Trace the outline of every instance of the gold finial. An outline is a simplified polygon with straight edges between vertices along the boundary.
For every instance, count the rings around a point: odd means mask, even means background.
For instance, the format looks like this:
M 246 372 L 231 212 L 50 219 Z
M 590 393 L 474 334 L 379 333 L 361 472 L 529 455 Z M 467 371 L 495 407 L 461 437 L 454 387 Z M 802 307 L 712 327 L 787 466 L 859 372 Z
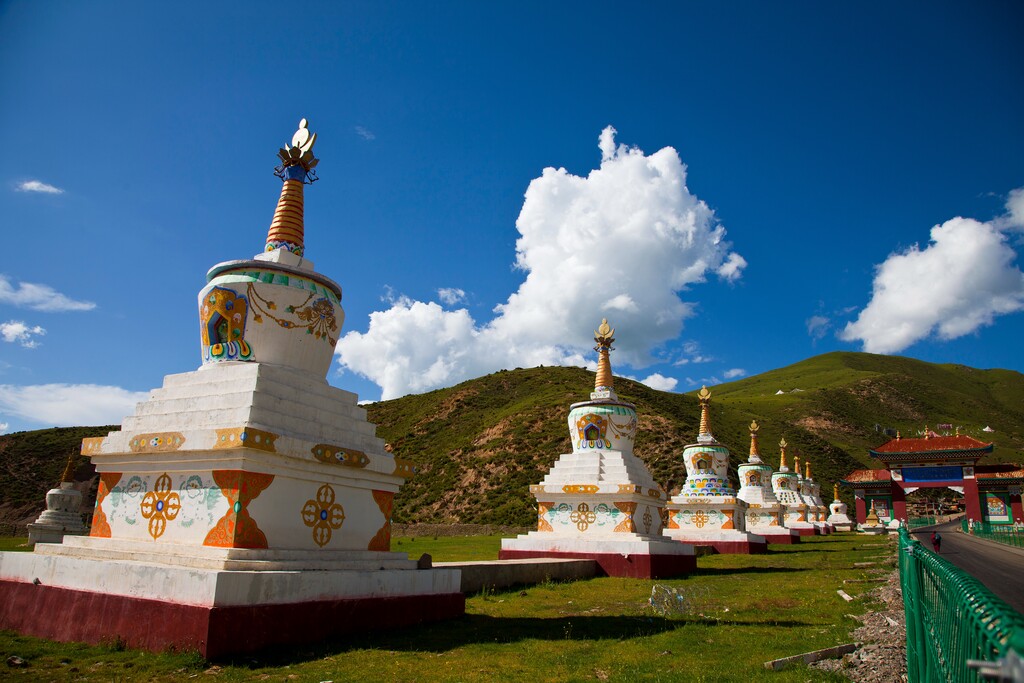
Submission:
M 608 390 L 613 389 L 613 377 L 611 369 L 609 353 L 613 348 L 615 330 L 610 327 L 605 317 L 595 334 L 594 339 L 597 345 L 595 349 L 599 353 L 597 374 L 595 380 L 595 391 Z
M 798 476 L 801 475 L 800 462 L 800 458 L 798 454 L 794 452 L 794 465 L 793 470 Z
M 805 478 L 809 480 L 812 478 L 811 473 L 811 466 L 809 460 L 805 462 Z
M 930 430 L 928 425 L 926 424 L 924 432 L 924 438 L 929 440 L 930 436 Z
M 959 437 L 960 435 L 960 428 L 958 424 L 955 429 L 955 436 Z
M 317 134 L 309 132 L 307 119 L 303 118 L 299 123 L 297 131 L 293 134 L 291 146 L 287 144 L 279 150 L 278 155 L 285 167 L 297 165 L 301 165 L 305 171 L 309 171 L 316 167 L 319 162 L 314 156 L 312 150 L 317 138 Z
M 786 457 L 786 448 L 788 444 L 784 438 L 782 438 L 779 443 L 780 449 L 780 471 L 788 471 L 788 467 Z
M 61 477 L 61 483 L 68 482 L 74 482 L 73 477 L 77 456 L 76 452 L 72 451 L 69 457 L 64 471 Z
M 901 440 L 901 435 L 900 431 L 897 431 L 896 439 L 897 441 Z
M 839 500 L 838 489 L 838 484 L 834 483 L 833 487 L 834 495 L 834 500 Z

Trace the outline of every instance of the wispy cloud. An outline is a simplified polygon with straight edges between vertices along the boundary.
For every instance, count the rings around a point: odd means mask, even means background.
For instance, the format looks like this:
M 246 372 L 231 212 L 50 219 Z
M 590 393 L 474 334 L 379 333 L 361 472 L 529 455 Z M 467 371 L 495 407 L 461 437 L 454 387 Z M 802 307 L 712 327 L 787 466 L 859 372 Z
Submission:
M 9 427 L 9 423 L 4 422 L 0 422 L 0 434 L 6 433 Z
M 135 405 L 148 397 L 148 392 L 132 392 L 120 387 L 86 384 L 47 384 L 26 386 L 0 385 L 0 412 L 38 424 L 50 426 L 74 426 L 115 424 L 134 411 Z
M 815 315 L 805 321 L 808 334 L 813 340 L 820 340 L 828 333 L 831 322 L 829 318 L 821 315 Z
M 28 192 L 50 194 L 63 194 L 64 190 L 53 185 L 48 184 L 38 180 L 29 180 L 16 185 L 15 190 L 21 192 Z
M 731 368 L 733 369 L 726 370 L 723 374 L 726 379 L 733 379 L 746 376 L 747 372 L 741 368 Z
M 437 292 L 440 299 L 443 303 L 449 306 L 455 305 L 466 300 L 466 294 L 464 290 L 457 288 L 441 288 L 437 290 Z
M 22 282 L 13 287 L 8 277 L 0 274 L 0 304 L 7 304 L 22 308 L 48 312 L 85 311 L 94 309 L 97 305 L 91 302 L 74 300 L 58 292 L 47 285 Z
M 363 126 L 357 124 L 354 128 L 355 133 L 364 139 L 368 141 L 372 141 L 376 139 L 376 135 L 374 133 Z
M 39 326 L 30 326 L 22 321 L 11 320 L 9 321 L 0 323 L 0 336 L 5 342 L 12 343 L 17 343 L 26 348 L 35 348 L 40 343 L 32 337 L 45 335 L 45 329 Z

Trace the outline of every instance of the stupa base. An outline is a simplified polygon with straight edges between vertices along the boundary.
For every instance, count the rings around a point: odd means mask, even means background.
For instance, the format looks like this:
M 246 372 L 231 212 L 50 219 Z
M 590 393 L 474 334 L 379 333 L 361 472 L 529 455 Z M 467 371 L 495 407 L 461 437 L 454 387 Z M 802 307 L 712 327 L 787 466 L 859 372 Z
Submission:
M 799 536 L 811 536 L 818 535 L 818 530 L 813 525 L 807 524 L 799 524 L 801 525 L 787 526 L 786 528 L 796 532 Z
M 557 558 L 564 559 L 585 559 L 595 561 L 606 576 L 657 579 L 686 575 L 696 569 L 696 555 L 692 546 L 665 540 L 639 540 L 627 541 L 605 540 L 587 541 L 574 538 L 551 538 L 551 533 L 535 531 L 512 539 L 503 539 L 499 559 Z
M 0 628 L 60 641 L 115 642 L 152 651 L 193 650 L 211 660 L 276 646 L 328 640 L 349 633 L 399 627 L 461 616 L 466 608 L 458 569 L 307 570 L 303 571 L 238 571 L 162 565 L 131 561 L 108 561 L 32 553 L 0 553 Z
M 752 533 L 733 530 L 716 530 L 705 532 L 695 532 L 688 529 L 667 529 L 664 534 L 676 541 L 697 546 L 713 546 L 717 552 L 723 554 L 762 554 L 767 552 L 767 540 L 762 536 Z

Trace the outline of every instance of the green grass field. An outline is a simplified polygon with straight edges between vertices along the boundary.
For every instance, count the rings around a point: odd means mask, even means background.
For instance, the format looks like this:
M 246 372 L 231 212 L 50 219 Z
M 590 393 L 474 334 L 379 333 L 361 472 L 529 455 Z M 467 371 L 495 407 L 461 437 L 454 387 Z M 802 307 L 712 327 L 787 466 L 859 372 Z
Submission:
M 778 672 L 765 671 L 764 661 L 848 642 L 857 622 L 849 616 L 869 609 L 860 599 L 847 604 L 835 593 L 839 587 L 856 596 L 873 584 L 843 584 L 843 580 L 867 578 L 866 569 L 854 569 L 852 563 L 891 557 L 893 547 L 884 539 L 840 535 L 807 539 L 797 546 L 772 546 L 772 552 L 762 556 L 716 555 L 699 558 L 697 573 L 686 578 L 666 581 L 606 578 L 570 583 L 552 583 L 468 596 L 465 618 L 385 633 L 361 634 L 339 642 L 284 649 L 210 665 L 194 654 L 155 654 L 123 649 L 113 642 L 104 646 L 61 644 L 0 632 L 0 651 L 5 659 L 14 655 L 26 660 L 27 666 L 3 671 L 14 680 L 95 681 L 167 681 L 212 676 L 227 681 L 269 680 L 274 681 L 583 681 L 606 680 L 697 681 L 828 681 L 842 678 L 802 666 Z M 497 536 L 481 537 L 395 538 L 392 548 L 415 557 L 427 552 L 437 561 L 495 558 L 500 541 Z M 666 618 L 655 613 L 647 602 L 655 583 L 681 590 L 690 607 Z

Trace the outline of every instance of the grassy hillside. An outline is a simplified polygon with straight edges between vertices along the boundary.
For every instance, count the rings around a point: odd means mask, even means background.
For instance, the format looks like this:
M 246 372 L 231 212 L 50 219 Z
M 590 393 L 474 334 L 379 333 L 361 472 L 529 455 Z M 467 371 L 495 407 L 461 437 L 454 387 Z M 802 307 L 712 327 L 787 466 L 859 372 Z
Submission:
M 747 458 L 750 420 L 759 421 L 761 454 L 770 465 L 778 466 L 778 440 L 784 436 L 794 452 L 811 459 L 814 474 L 829 499 L 831 483 L 856 468 L 876 466 L 866 451 L 888 440 L 876 427 L 898 429 L 907 437 L 927 425 L 947 423 L 961 426 L 961 431 L 997 445 L 987 462 L 1024 461 L 1024 374 L 1003 370 L 979 370 L 957 365 L 937 365 L 906 358 L 855 353 L 830 353 L 770 372 L 712 388 L 712 429 L 719 440 L 733 450 L 732 469 Z M 588 399 L 595 375 L 580 368 L 543 367 L 499 372 L 449 388 L 368 405 L 369 417 L 398 456 L 417 462 L 420 469 L 396 497 L 395 519 L 399 522 L 448 522 L 532 525 L 536 510 L 527 487 L 541 479 L 559 455 L 571 449 L 566 421 L 570 404 Z M 46 490 L 56 483 L 70 450 L 84 437 L 106 434 L 109 426 L 24 432 L 0 437 L 0 521 L 13 521 L 3 510 L 40 509 Z M 695 440 L 700 410 L 695 396 L 662 392 L 616 377 L 618 396 L 636 404 L 640 422 L 636 450 L 662 485 L 671 492 L 685 481 L 685 470 L 679 457 L 684 447 Z M 83 487 L 94 486 L 92 467 L 83 462 L 75 476 Z M 995 433 L 980 432 L 988 424 Z

